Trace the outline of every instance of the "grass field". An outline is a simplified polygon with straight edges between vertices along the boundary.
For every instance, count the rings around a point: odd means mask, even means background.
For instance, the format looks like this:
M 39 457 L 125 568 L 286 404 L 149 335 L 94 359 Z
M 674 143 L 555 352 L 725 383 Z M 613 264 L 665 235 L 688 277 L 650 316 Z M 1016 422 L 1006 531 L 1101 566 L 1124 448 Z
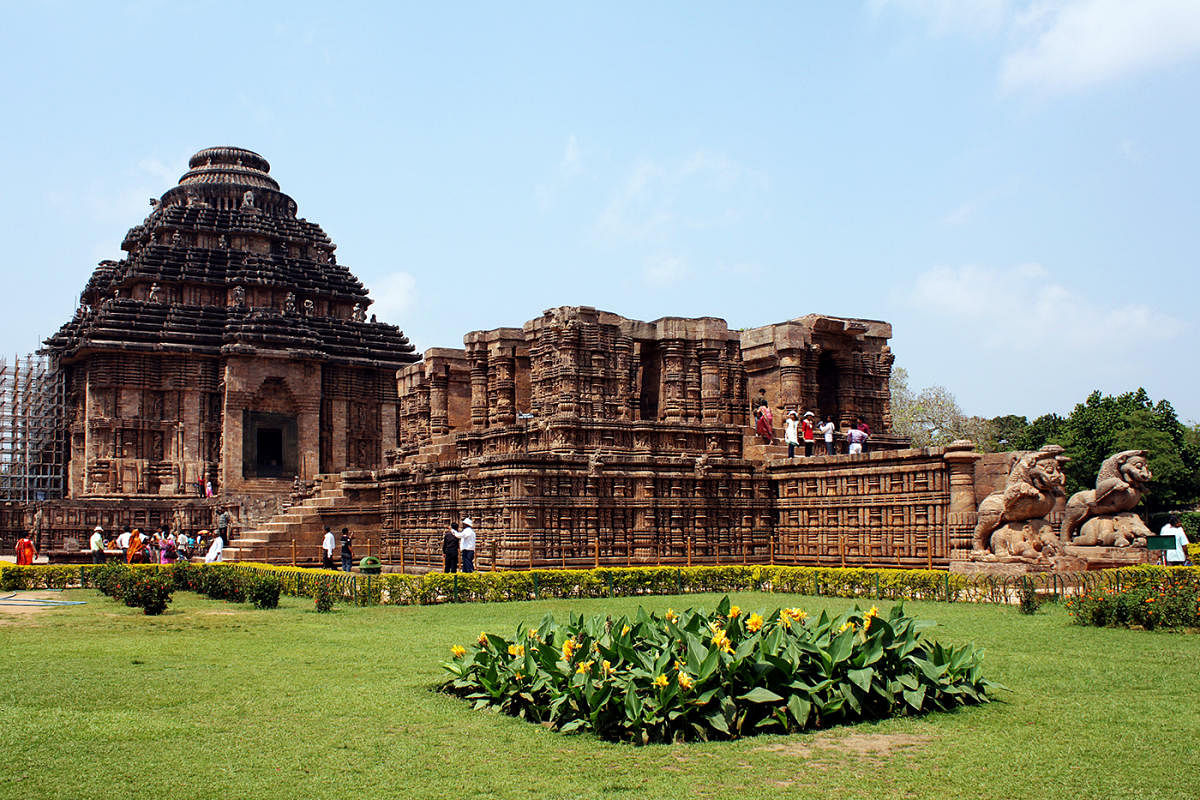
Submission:
M 319 616 L 308 601 L 285 597 L 280 609 L 264 612 L 180 592 L 166 615 L 148 618 L 89 590 L 63 594 L 88 605 L 19 614 L 0 612 L 0 798 L 571 798 L 1018 798 L 1200 798 L 1200 704 L 1196 678 L 1200 636 L 1077 627 L 1055 606 L 1029 618 L 1004 607 L 911 602 L 909 609 L 940 624 L 928 634 L 949 642 L 973 641 L 987 648 L 986 675 L 1012 688 L 998 703 L 915 719 L 901 719 L 792 736 L 761 736 L 735 742 L 635 747 L 557 733 L 491 712 L 471 712 L 465 702 L 430 691 L 451 644 L 471 642 L 483 628 L 510 633 L 519 620 L 536 621 L 546 612 L 633 612 L 638 599 L 339 609 Z M 797 604 L 811 611 L 846 608 L 850 600 L 739 593 L 733 597 L 747 612 Z M 641 599 L 649 609 L 716 604 L 713 594 Z

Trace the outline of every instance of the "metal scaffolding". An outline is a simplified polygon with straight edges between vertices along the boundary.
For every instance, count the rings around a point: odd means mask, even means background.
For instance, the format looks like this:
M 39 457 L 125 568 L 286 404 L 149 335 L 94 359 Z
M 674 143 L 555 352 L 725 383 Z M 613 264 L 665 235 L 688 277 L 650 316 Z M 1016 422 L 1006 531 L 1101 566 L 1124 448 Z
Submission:
M 48 354 L 38 353 L 8 361 L 0 357 L 0 500 L 31 502 L 63 497 L 64 483 L 67 462 L 64 414 L 65 387 L 62 374 Z

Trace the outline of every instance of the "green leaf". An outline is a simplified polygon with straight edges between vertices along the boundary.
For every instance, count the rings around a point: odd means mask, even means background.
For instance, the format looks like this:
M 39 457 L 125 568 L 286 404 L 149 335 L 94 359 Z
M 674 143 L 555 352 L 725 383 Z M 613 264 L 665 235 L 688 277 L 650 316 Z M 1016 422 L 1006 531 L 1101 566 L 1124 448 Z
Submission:
M 705 719 L 714 729 L 728 736 L 731 735 L 727 722 L 723 714 L 719 711 L 708 715 Z
M 801 729 L 806 727 L 813 706 L 806 700 L 800 698 L 799 695 L 792 695 L 788 698 L 787 705 L 788 709 L 791 715 Z
M 558 732 L 565 734 L 573 733 L 587 726 L 587 720 L 584 718 L 578 718 L 570 721 L 560 727 Z
M 782 701 L 783 697 L 763 687 L 757 687 L 744 694 L 739 696 L 739 699 L 743 699 L 753 703 L 773 703 Z
M 904 690 L 903 696 L 908 705 L 918 712 L 922 709 L 925 697 L 925 687 L 922 686 L 915 690 Z
M 864 668 L 862 669 L 856 669 L 848 670 L 847 677 L 856 685 L 864 691 L 869 691 L 872 680 L 875 674 L 875 670 L 870 668 Z

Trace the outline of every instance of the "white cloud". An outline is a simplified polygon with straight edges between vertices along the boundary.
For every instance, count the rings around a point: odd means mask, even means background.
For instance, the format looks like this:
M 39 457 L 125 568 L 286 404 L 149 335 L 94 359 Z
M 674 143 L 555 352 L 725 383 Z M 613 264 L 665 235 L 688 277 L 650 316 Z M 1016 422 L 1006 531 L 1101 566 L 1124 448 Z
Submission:
M 373 295 L 375 302 L 369 307 L 368 313 L 376 314 L 380 322 L 399 323 L 412 308 L 417 296 L 415 277 L 408 272 L 398 271 L 380 277 L 371 281 Z
M 646 260 L 643 278 L 648 285 L 658 288 L 666 288 L 680 283 L 687 275 L 686 263 L 683 258 L 671 255 L 657 255 Z
M 1181 335 L 1187 327 L 1183 322 L 1138 303 L 1110 304 L 1098 302 L 1082 292 L 1055 281 L 1053 276 L 1040 264 L 1025 264 L 1005 269 L 993 269 L 975 266 L 933 268 L 919 275 L 912 290 L 904 298 L 911 307 L 934 317 L 961 322 L 972 340 L 984 350 L 1001 355 L 1019 351 L 1040 353 L 1066 368 L 1077 368 L 1108 362 Z
M 725 226 L 740 219 L 756 196 L 767 188 L 768 180 L 765 174 L 745 166 L 719 153 L 699 149 L 680 159 L 662 162 L 643 158 L 634 163 L 623 180 L 614 190 L 596 222 L 596 231 L 602 239 L 623 242 L 664 242 L 680 231 L 695 231 Z
M 1196 0 L 867 0 L 867 7 L 877 18 L 891 9 L 925 19 L 934 34 L 963 33 L 988 33 L 1003 37 L 1005 50 L 999 72 L 1000 86 L 1007 91 L 1066 92 L 1181 62 L 1200 55 L 1200 3 Z
M 1033 39 L 1005 58 L 1001 73 L 1001 85 L 1008 90 L 1029 88 L 1046 91 L 1075 89 L 1181 61 L 1200 54 L 1200 3 L 1195 0 L 1073 0 L 1058 5 L 1057 9 L 1036 17 L 1028 27 L 1036 29 Z

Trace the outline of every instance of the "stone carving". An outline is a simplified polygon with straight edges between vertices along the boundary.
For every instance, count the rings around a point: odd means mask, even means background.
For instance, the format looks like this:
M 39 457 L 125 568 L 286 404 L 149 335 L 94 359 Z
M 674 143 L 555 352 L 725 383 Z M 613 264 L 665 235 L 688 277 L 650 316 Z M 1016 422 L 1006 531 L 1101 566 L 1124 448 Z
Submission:
M 176 230 L 171 236 L 170 243 L 170 247 L 175 248 L 181 246 L 182 240 L 181 234 Z
M 358 322 L 364 322 L 366 318 L 364 309 L 361 304 L 357 303 L 353 306 L 352 317 L 353 321 Z
M 311 298 L 306 298 L 303 302 L 304 315 L 310 317 L 314 315 L 315 305 Z
M 1132 510 L 1139 502 L 1153 476 L 1149 468 L 1144 450 L 1129 450 L 1112 455 L 1103 462 L 1097 476 L 1095 489 L 1078 492 L 1069 498 L 1061 531 L 1062 540 L 1078 545 L 1124 547 L 1145 544 L 1145 539 L 1151 532 Z
M 241 207 L 243 209 L 255 209 L 255 197 L 253 191 L 247 190 L 242 194 Z
M 240 309 L 245 307 L 246 301 L 245 289 L 239 284 L 232 289 L 232 302 L 234 307 Z
M 706 452 L 695 458 L 694 465 L 694 470 L 697 477 L 702 479 L 706 477 L 712 469 L 709 463 L 709 454 Z
M 148 302 L 152 304 L 158 304 L 162 302 L 161 291 L 158 283 L 154 282 L 150 287 L 148 295 Z
M 228 249 L 228 241 L 227 237 L 223 233 L 218 238 L 217 244 L 218 248 L 223 249 Z
M 294 315 L 297 311 L 295 294 L 289 291 L 285 297 L 284 308 L 284 315 Z
M 974 545 L 975 556 L 1036 558 L 1058 552 L 1060 545 L 1058 537 L 1046 517 L 1065 494 L 1061 463 L 1067 460 L 1061 447 L 1047 444 L 1042 449 L 1021 456 L 1010 469 L 1004 489 L 987 496 L 979 505 Z
M 593 452 L 589 458 L 588 462 L 587 473 L 588 477 L 593 478 L 601 477 L 603 470 L 603 461 L 599 452 Z

